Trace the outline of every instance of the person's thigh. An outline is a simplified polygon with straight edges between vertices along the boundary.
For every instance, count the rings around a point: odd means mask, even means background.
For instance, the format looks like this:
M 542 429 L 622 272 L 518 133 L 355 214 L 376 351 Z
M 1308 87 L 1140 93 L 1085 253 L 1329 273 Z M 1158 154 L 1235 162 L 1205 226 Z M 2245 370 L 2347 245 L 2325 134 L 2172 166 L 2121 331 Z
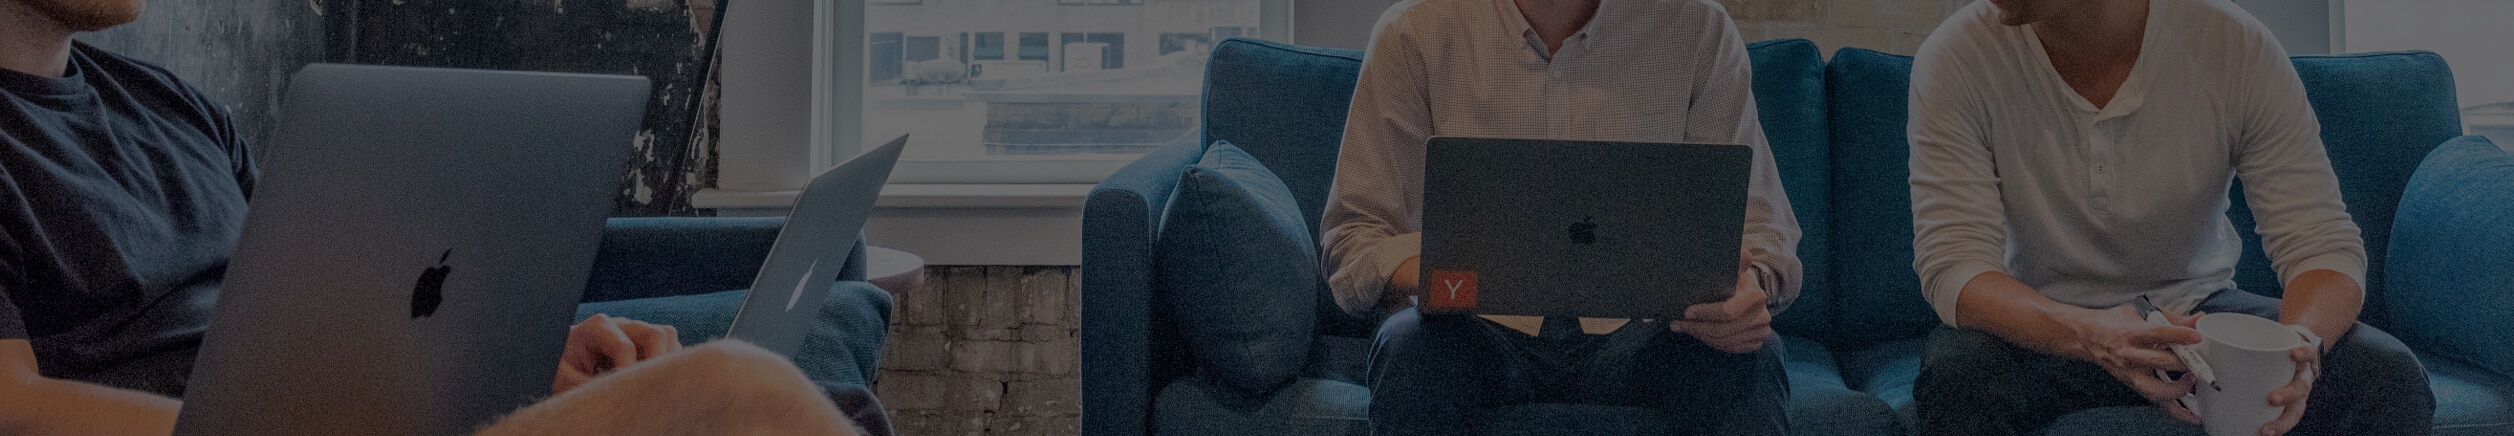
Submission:
M 855 435 L 859 432 L 822 390 L 780 355 L 737 341 L 717 341 L 636 364 L 520 410 L 478 433 L 485 436 L 528 435 L 605 435 L 628 434 L 675 435 Z
M 1479 425 L 1483 414 L 1504 405 L 1515 404 L 1526 394 L 1511 388 L 1508 378 L 1514 361 L 1505 353 L 1503 340 L 1475 317 L 1467 315 L 1421 315 L 1414 309 L 1407 309 L 1390 316 L 1382 326 L 1372 358 L 1370 419 L 1377 435 L 1463 435 Z
M 1692 337 L 1667 331 L 1666 323 L 1634 322 L 1607 339 L 1625 340 L 1625 335 L 1636 335 L 1647 343 L 1613 364 L 1621 368 L 1590 368 L 1590 373 L 1601 374 L 1622 370 L 1629 376 L 1603 380 L 1614 385 L 1590 388 L 1601 393 L 1598 398 L 1620 405 L 1648 407 L 1665 412 L 1680 433 L 1730 435 L 1782 435 L 1787 433 L 1787 383 L 1777 336 L 1756 352 L 1737 354 L 1720 351 Z
M 2291 434 L 2306 435 L 2353 435 L 2358 434 L 2421 435 L 2431 433 L 2435 405 L 2426 372 L 2414 354 L 2396 338 L 2372 326 L 2358 322 L 2329 348 L 2322 358 L 2323 370 L 2308 398 L 2305 415 Z M 2203 301 L 2198 310 L 2209 312 L 2248 314 L 2278 320 L 2281 300 L 2237 290 L 2219 291 Z
M 1921 433 L 1928 435 L 2012 435 L 2034 433 L 2066 413 L 2095 407 L 2149 404 L 2097 365 L 2032 351 L 2010 343 L 1987 332 L 1941 327 L 1931 332 L 1915 388 L 1915 410 Z

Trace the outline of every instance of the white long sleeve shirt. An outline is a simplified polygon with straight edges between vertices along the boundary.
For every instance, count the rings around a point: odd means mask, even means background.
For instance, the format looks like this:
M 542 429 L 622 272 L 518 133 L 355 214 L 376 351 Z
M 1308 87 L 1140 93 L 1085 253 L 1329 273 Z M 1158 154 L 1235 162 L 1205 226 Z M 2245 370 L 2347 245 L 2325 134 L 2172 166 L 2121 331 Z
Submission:
M 1796 296 L 1800 267 L 1794 252 L 1799 232 L 1757 118 L 1748 55 L 1725 10 L 1708 0 L 1604 0 L 1591 23 L 1550 55 L 1511 0 L 1414 0 L 1396 5 L 1383 16 L 1365 60 L 1349 114 L 1335 178 L 1321 224 L 1330 287 L 1343 310 L 1360 315 L 1376 311 L 1393 268 L 1419 253 L 1426 139 L 1433 136 L 1504 137 L 1618 141 L 1746 144 L 1755 149 L 1743 240 L 1777 303 Z M 1536 319 L 1496 320 L 1532 332 Z M 1584 328 L 1593 331 L 1619 324 L 1584 319 Z
M 2315 116 L 2292 64 L 2269 30 L 2225 0 L 2151 0 L 2141 53 L 2125 85 L 2100 109 L 2075 92 L 2055 71 L 2031 25 L 2012 27 L 1999 24 L 1997 8 L 1983 0 L 1955 13 L 1926 40 L 1916 58 L 1909 98 L 1910 179 L 1915 231 L 1915 264 L 1927 298 L 1945 324 L 1956 325 L 1955 306 L 1967 281 L 1985 272 L 2004 272 L 2059 302 L 2090 308 L 2112 307 L 2148 294 L 2163 304 L 2191 304 L 2217 290 L 2231 289 L 2242 242 L 2226 215 L 2230 182 L 2239 177 L 2281 284 L 2308 270 L 2330 269 L 2363 283 L 2366 259 L 2359 230 L 2346 213 Z

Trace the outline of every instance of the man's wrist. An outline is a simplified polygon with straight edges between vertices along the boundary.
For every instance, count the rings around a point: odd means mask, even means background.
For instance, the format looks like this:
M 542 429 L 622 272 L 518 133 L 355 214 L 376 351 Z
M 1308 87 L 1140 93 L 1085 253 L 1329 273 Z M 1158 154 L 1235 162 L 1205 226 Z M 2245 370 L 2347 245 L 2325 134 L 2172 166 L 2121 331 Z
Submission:
M 1753 277 L 1759 289 L 1767 299 L 1765 305 L 1766 309 L 1777 312 L 1782 302 L 1777 292 L 1778 280 L 1770 269 L 1759 263 L 1751 265 L 1749 270 Z

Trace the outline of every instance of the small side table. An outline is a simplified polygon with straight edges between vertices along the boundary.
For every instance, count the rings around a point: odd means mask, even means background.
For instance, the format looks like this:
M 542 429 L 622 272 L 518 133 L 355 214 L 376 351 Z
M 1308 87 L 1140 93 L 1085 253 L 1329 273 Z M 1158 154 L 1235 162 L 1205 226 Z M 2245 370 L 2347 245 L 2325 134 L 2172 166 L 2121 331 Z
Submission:
M 867 276 L 870 283 L 895 295 L 921 288 L 925 281 L 925 261 L 918 255 L 891 248 L 875 246 L 867 246 Z

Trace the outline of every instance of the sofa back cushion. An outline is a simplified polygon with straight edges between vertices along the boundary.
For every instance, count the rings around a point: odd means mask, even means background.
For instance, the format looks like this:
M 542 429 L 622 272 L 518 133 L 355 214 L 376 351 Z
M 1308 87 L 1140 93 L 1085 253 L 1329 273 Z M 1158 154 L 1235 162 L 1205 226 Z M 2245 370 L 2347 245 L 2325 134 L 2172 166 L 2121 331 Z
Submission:
M 2411 175 L 2431 150 L 2462 133 L 2452 75 L 2443 58 L 2427 51 L 2328 56 L 2296 56 L 2292 60 L 2322 127 L 2322 138 L 2340 184 L 2342 197 L 2352 218 L 2361 229 L 2368 258 L 2365 321 L 2379 327 L 2386 326 L 2380 311 L 2386 274 L 2385 264 L 2396 209 Z M 2240 288 L 2265 295 L 2278 296 L 2282 288 L 2265 255 L 2247 204 L 2238 184 L 2228 214 L 2246 244 L 2236 279 Z
M 1318 312 L 1307 304 L 1322 286 L 1315 240 L 1310 237 L 1284 184 L 1255 159 L 1228 142 L 1213 143 L 1198 163 L 1187 168 L 1178 181 L 1155 247 L 1155 274 L 1166 290 L 1172 312 L 1203 374 L 1252 395 L 1267 392 L 1298 375 L 1308 360 Z
M 1831 335 L 1836 308 L 1830 268 L 1831 190 L 1830 145 L 1824 91 L 1824 62 L 1816 45 L 1806 39 L 1785 39 L 1758 42 L 1748 45 L 1759 119 L 1782 179 L 1782 183 L 1802 231 L 1796 253 L 1802 265 L 1801 293 L 1789 309 L 1776 317 L 1773 327 L 1785 334 L 1814 337 Z
M 1846 249 L 1834 250 L 1833 277 L 1842 312 L 1837 318 L 1837 334 L 1828 339 L 1835 344 L 1861 344 L 1922 335 L 1939 322 L 1934 312 L 1922 296 L 1919 279 L 1913 268 L 1913 231 L 1908 179 L 1907 100 L 1913 58 L 1855 48 L 1837 50 L 1826 70 L 1826 96 L 1832 145 L 1832 245 Z
M 2399 205 L 2389 255 L 2389 291 L 2383 299 L 2395 325 L 2386 329 L 2417 350 L 2479 366 L 2500 375 L 2514 377 L 2514 347 L 2507 347 L 2506 332 L 2514 331 L 2514 267 L 2514 216 L 2514 154 L 2480 137 L 2467 135 L 2435 149 L 2415 172 Z
M 1253 39 L 1233 38 L 1216 45 L 1207 64 L 1203 117 L 1206 144 L 1224 140 L 1239 145 L 1280 178 L 1294 198 L 1314 242 L 1328 189 L 1333 180 L 1336 159 L 1363 55 L 1361 51 L 1308 47 Z

